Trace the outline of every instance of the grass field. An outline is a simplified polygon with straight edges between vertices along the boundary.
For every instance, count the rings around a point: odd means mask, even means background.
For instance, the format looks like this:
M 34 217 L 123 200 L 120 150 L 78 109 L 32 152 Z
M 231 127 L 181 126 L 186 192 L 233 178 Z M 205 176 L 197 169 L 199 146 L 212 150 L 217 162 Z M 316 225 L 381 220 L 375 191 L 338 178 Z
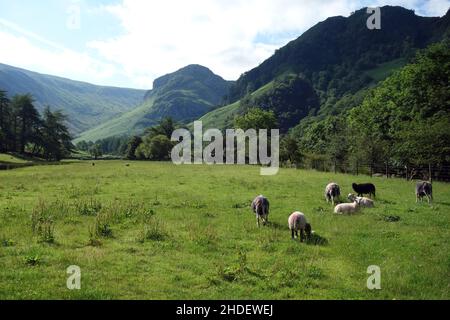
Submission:
M 0 163 L 4 163 L 9 164 L 9 163 L 14 164 L 24 164 L 28 162 L 28 161 L 21 158 L 19 158 L 13 155 L 8 154 L 0 153 Z
M 94 166 L 89 162 L 70 163 L 59 166 L 39 166 L 0 172 L 0 299 L 414 299 L 450 299 L 450 184 L 434 183 L 435 202 L 431 207 L 426 203 L 415 204 L 414 183 L 398 179 L 374 178 L 288 169 L 281 169 L 277 176 L 259 176 L 259 168 L 250 166 L 177 166 L 167 163 L 134 162 L 100 161 Z M 332 180 L 340 184 L 344 194 L 349 193 L 352 181 L 376 183 L 378 195 L 375 209 L 368 209 L 351 216 L 334 215 L 323 197 L 324 186 Z M 291 241 L 286 219 L 293 210 L 300 210 L 306 214 L 315 232 L 315 237 L 309 244 Z M 249 207 L 251 200 L 261 192 L 271 200 L 270 226 L 258 228 Z M 366 286 L 368 265 L 378 265 L 381 269 L 381 290 L 368 290 Z M 68 290 L 66 267 L 77 264 L 81 269 L 81 290 Z

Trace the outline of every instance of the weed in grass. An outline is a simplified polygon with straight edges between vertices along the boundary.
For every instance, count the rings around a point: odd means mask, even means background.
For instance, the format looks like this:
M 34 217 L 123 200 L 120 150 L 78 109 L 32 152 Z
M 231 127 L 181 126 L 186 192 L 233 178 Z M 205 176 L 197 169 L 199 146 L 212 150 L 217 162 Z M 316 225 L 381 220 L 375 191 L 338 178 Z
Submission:
M 247 202 L 236 203 L 232 205 L 233 210 L 234 209 L 238 209 L 250 207 L 251 200 Z
M 226 266 L 219 264 L 217 273 L 220 280 L 221 279 L 230 282 L 241 280 L 249 269 L 247 263 L 247 255 L 245 251 L 239 249 L 238 254 L 238 263 L 230 266 Z
M 401 218 L 398 216 L 387 215 L 383 215 L 382 217 L 382 221 L 383 220 L 387 222 L 396 222 L 400 221 Z
M 101 246 L 102 244 L 102 243 L 98 237 L 98 233 L 97 226 L 95 225 L 93 226 L 89 226 L 88 231 L 89 237 L 88 246 L 97 247 Z
M 50 209 L 43 200 L 40 200 L 37 205 L 33 209 L 31 217 L 32 229 L 34 234 L 38 235 L 39 239 L 39 242 L 48 243 L 50 244 L 55 242 L 54 231 L 54 219 Z
M 102 209 L 102 205 L 99 201 L 92 197 L 88 199 L 82 199 L 78 200 L 75 204 L 76 211 L 81 215 L 86 216 L 93 216 L 97 215 L 100 210 Z
M 9 239 L 3 238 L 0 242 L 3 247 L 11 247 L 15 245 L 15 242 L 13 240 Z
M 39 264 L 41 260 L 41 258 L 37 255 L 32 254 L 34 255 L 29 255 L 25 257 L 25 264 L 29 266 L 35 266 Z
M 113 231 L 110 226 L 111 222 L 111 215 L 105 211 L 101 211 L 96 217 L 94 227 L 95 235 L 99 237 L 110 238 L 114 237 L 113 236 Z
M 138 241 L 142 243 L 143 243 L 147 240 L 154 241 L 163 241 L 167 239 L 168 235 L 165 226 L 159 219 L 155 218 L 150 218 L 144 225 L 138 237 Z

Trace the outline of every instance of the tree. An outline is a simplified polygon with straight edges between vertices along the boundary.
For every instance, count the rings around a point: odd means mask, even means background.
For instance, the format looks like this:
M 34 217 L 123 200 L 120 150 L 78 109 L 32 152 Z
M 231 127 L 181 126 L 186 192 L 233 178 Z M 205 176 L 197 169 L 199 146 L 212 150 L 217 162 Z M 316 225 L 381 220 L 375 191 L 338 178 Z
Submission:
M 64 122 L 66 121 L 66 116 L 59 111 L 52 112 L 49 107 L 46 107 L 43 113 L 43 123 L 41 131 L 42 139 L 41 143 L 43 146 L 43 155 L 46 160 L 60 160 L 67 155 L 73 150 L 73 146 L 71 142 L 72 138 Z
M 10 102 L 8 98 L 7 99 L 6 91 L 4 91 L 0 90 L 0 152 L 6 152 L 7 150 L 7 140 L 10 135 L 10 130 L 8 121 L 10 116 L 10 112 L 9 108 L 10 106 Z
M 257 108 L 251 108 L 243 115 L 235 117 L 234 124 L 235 128 L 244 130 L 245 131 L 249 129 L 253 129 L 257 130 L 262 129 L 275 129 L 277 126 L 277 120 L 275 115 L 273 111 L 267 111 Z
M 89 152 L 94 158 L 96 160 L 103 155 L 101 147 L 99 144 L 94 144 L 89 150 Z
M 25 148 L 28 143 L 37 143 L 37 134 L 41 121 L 40 116 L 33 104 L 35 99 L 29 94 L 24 95 L 17 95 L 13 97 L 12 102 L 13 108 L 15 113 L 14 122 L 14 133 L 17 138 L 18 136 L 19 148 L 17 148 L 16 141 L 14 142 L 15 150 L 23 154 L 25 153 Z
M 173 132 L 176 128 L 173 119 L 169 117 L 166 117 L 161 120 L 157 126 L 151 127 L 146 130 L 145 135 L 149 135 L 150 137 L 154 137 L 158 135 L 163 135 L 170 139 Z
M 299 164 L 302 160 L 303 156 L 300 150 L 298 141 L 293 137 L 291 135 L 287 135 L 281 140 L 280 147 L 280 160 L 283 161 L 288 161 L 292 164 Z
M 129 141 L 127 146 L 126 153 L 126 158 L 131 160 L 136 159 L 136 155 L 135 155 L 137 148 L 141 145 L 143 141 L 141 137 L 139 136 L 133 136 Z
M 170 156 L 170 152 L 173 147 L 173 143 L 164 135 L 159 135 L 152 137 L 150 134 L 144 137 L 143 141 L 136 150 L 135 154 L 136 158 L 141 159 L 147 159 L 157 161 L 164 161 L 169 160 Z

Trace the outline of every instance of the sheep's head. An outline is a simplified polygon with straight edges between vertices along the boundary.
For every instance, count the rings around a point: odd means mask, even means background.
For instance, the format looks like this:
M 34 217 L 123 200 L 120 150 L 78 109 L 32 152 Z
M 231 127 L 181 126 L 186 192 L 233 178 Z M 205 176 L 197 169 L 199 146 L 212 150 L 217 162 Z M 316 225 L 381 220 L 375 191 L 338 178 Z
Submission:
M 353 202 L 355 201 L 356 197 L 356 195 L 355 195 L 351 193 L 347 195 L 349 196 L 347 197 L 348 199 L 349 200 Z

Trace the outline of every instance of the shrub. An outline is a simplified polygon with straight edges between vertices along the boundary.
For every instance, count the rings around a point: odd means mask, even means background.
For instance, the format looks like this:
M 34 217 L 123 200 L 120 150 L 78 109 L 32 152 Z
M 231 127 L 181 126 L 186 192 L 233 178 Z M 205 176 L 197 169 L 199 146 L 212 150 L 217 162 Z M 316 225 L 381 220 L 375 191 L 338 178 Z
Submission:
M 51 243 L 55 243 L 54 230 L 54 220 L 51 211 L 44 201 L 41 200 L 33 209 L 31 217 L 32 230 L 34 234 L 38 235 L 39 239 L 39 242 Z
M 75 206 L 78 213 L 82 215 L 89 216 L 95 216 L 102 209 L 102 205 L 99 201 L 94 198 L 91 198 L 87 200 L 80 200 L 75 203 Z
M 143 229 L 139 236 L 138 241 L 143 243 L 147 240 L 156 241 L 164 241 L 168 236 L 168 234 L 164 225 L 161 221 L 155 218 L 151 218 L 146 221 L 148 222 L 144 224 L 144 225 Z
M 110 226 L 111 220 L 111 215 L 103 211 L 96 216 L 94 228 L 94 233 L 96 236 L 108 238 L 113 237 L 113 231 Z

